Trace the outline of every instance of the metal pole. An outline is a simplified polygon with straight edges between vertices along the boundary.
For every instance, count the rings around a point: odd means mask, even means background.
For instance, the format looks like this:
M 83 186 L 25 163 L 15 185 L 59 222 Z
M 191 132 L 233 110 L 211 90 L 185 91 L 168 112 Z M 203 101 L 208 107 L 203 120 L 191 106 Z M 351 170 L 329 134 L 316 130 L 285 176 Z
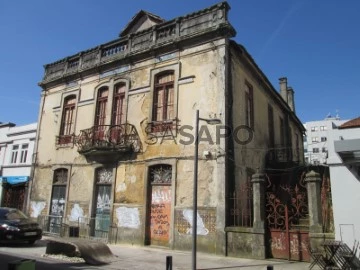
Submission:
M 197 238 L 197 193 L 198 171 L 198 148 L 199 140 L 198 142 L 199 116 L 199 110 L 196 110 L 195 132 L 195 136 L 194 165 L 194 173 L 193 194 L 193 207 L 192 238 L 192 270 L 196 270 L 196 260 Z
M 166 256 L 166 270 L 172 270 L 172 256 Z

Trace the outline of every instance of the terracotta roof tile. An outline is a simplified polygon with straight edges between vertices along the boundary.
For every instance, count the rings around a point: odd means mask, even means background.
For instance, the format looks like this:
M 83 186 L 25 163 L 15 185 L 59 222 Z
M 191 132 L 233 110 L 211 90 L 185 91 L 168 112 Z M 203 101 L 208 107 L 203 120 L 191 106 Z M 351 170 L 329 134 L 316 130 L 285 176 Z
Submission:
M 340 129 L 351 128 L 360 127 L 360 117 L 357 117 L 357 118 L 350 120 L 344 123 L 339 127 Z

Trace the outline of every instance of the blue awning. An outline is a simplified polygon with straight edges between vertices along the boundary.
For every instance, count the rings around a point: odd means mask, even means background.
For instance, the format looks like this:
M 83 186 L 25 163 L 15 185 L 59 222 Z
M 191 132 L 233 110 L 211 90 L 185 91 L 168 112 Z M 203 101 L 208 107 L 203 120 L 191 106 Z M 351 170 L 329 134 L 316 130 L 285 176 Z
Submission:
M 0 176 L 0 180 L 2 180 L 2 182 L 7 182 L 9 184 L 13 185 L 27 182 L 29 180 L 29 176 L 2 176 L 1 178 Z

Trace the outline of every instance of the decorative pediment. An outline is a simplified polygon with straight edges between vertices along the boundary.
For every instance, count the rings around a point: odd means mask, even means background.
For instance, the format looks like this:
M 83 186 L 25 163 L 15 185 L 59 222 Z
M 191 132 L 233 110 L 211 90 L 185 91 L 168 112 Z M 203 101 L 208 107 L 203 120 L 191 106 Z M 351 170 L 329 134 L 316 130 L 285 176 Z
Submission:
M 123 37 L 129 34 L 144 30 L 158 24 L 165 22 L 165 20 L 156 15 L 150 13 L 142 10 L 141 11 L 137 13 L 122 31 L 120 32 L 119 37 Z

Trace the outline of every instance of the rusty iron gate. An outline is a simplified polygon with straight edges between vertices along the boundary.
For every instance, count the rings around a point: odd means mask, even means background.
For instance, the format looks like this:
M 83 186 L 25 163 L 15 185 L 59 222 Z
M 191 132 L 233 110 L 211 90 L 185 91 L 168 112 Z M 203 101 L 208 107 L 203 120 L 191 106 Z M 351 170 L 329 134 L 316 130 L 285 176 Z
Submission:
M 307 193 L 305 185 L 305 172 L 298 175 L 280 173 L 282 174 L 267 174 L 266 207 L 266 213 L 269 239 L 268 244 L 269 256 L 274 258 L 301 261 L 310 261 L 310 256 L 308 252 L 309 230 L 308 205 Z
M 12 185 L 6 184 L 4 189 L 5 189 L 4 193 L 3 206 L 6 207 L 19 208 L 17 209 L 23 210 L 24 202 L 25 198 L 26 188 L 25 184 L 16 185 Z

